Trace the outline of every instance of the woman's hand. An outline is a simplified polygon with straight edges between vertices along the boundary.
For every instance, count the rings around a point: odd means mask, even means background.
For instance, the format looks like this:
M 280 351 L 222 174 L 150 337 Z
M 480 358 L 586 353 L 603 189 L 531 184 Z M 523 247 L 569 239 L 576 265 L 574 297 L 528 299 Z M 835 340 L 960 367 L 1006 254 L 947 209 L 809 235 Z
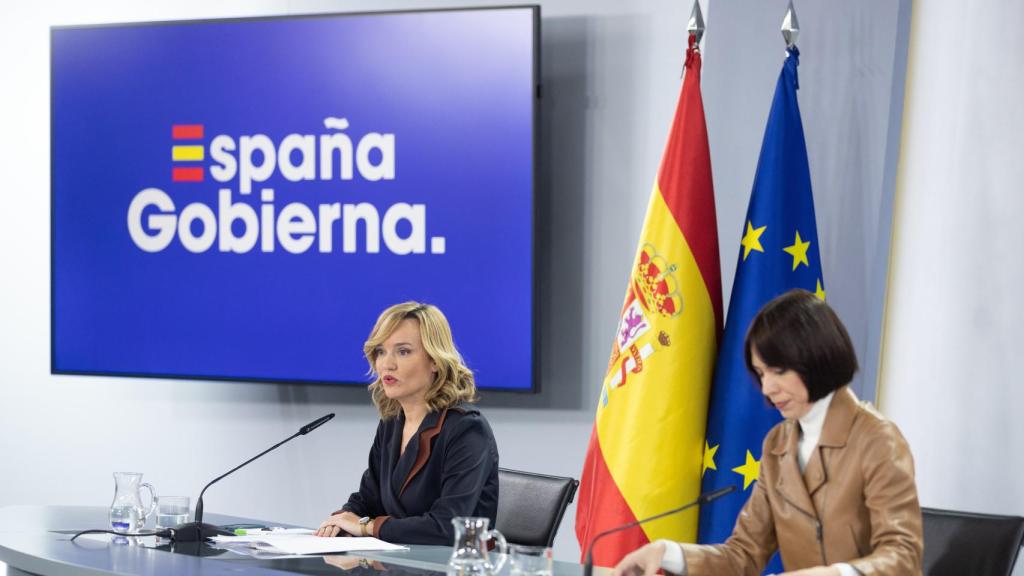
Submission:
M 625 556 L 614 569 L 613 576 L 654 576 L 660 569 L 662 559 L 665 553 L 665 545 L 661 542 L 655 542 L 646 545 Z
M 785 572 L 779 576 L 841 576 L 839 568 L 832 566 L 819 566 L 812 568 L 805 569 L 789 572 Z
M 342 535 L 352 535 L 357 536 L 361 534 L 361 528 L 359 524 L 359 517 L 348 511 L 331 516 L 321 524 L 314 534 L 315 536 L 332 537 Z

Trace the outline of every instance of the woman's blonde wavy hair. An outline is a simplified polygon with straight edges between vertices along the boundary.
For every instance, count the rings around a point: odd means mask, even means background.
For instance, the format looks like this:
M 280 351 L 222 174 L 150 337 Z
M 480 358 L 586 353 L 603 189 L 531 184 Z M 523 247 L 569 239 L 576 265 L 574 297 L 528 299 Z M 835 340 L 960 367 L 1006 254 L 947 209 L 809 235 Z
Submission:
M 364 345 L 364 355 L 368 362 L 373 380 L 369 387 L 372 399 L 382 419 L 396 418 L 401 412 L 399 401 L 386 397 L 380 375 L 375 370 L 375 350 L 388 339 L 404 319 L 416 319 L 419 325 L 422 343 L 426 352 L 436 367 L 434 378 L 426 392 L 425 398 L 430 411 L 438 411 L 463 402 L 475 402 L 477 398 L 474 376 L 466 366 L 454 343 L 449 324 L 443 313 L 435 306 L 412 301 L 408 301 L 390 307 L 382 312 Z

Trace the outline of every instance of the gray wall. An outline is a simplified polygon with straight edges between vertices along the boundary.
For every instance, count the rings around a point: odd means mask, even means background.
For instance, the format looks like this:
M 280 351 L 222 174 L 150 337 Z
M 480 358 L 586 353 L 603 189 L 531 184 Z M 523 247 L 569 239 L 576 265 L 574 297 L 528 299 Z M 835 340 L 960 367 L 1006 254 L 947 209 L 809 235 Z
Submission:
M 162 493 L 195 495 L 204 482 L 328 410 L 339 414 L 332 424 L 254 464 L 206 494 L 208 510 L 313 525 L 336 507 L 356 484 L 377 419 L 364 391 L 323 387 L 55 376 L 49 374 L 49 192 L 48 25 L 61 24 L 495 4 L 504 2 L 159 1 L 146 3 L 104 0 L 85 4 L 69 1 L 5 3 L 0 9 L 0 68 L 5 74 L 0 121 L 8 136 L 0 140 L 0 168 L 5 177 L 0 229 L 0 505 L 19 503 L 109 504 L 113 470 L 139 469 Z M 630 264 L 677 95 L 689 6 L 677 1 L 636 2 L 567 0 L 542 2 L 542 70 L 544 86 L 538 200 L 541 215 L 539 248 L 542 392 L 534 397 L 489 393 L 481 401 L 497 435 L 504 466 L 578 477 Z M 872 382 L 882 278 L 889 218 L 886 179 L 891 142 L 893 65 L 898 69 L 899 5 L 880 0 L 852 3 L 833 0 L 798 5 L 803 26 L 801 92 L 829 298 L 848 322 Z M 764 124 L 784 48 L 778 32 L 784 0 L 713 3 L 705 13 L 708 25 L 704 88 L 717 194 L 724 282 L 728 299 L 741 228 Z M 556 558 L 575 560 L 574 507 L 569 510 L 556 543 Z
M 869 0 L 854 2 L 833 1 L 795 2 L 801 28 L 798 45 L 801 50 L 798 93 L 807 144 L 827 300 L 844 320 L 853 340 L 862 366 L 853 386 L 863 398 L 874 398 L 888 258 L 892 200 L 901 123 L 910 1 Z M 704 91 L 717 201 L 724 288 L 728 297 L 735 269 L 738 247 L 769 106 L 783 58 L 784 44 L 779 30 L 786 5 L 786 0 L 716 2 L 711 5 Z

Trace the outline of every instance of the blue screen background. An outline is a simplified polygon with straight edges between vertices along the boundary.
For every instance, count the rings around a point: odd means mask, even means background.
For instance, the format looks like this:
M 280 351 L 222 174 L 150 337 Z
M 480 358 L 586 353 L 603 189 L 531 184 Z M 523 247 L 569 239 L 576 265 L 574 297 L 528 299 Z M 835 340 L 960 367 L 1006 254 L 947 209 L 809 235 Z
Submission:
M 391 304 L 412 299 L 436 304 L 448 317 L 457 343 L 481 388 L 530 389 L 533 385 L 533 271 L 534 13 L 527 8 L 52 29 L 53 367 L 54 371 L 237 379 L 365 383 L 369 377 L 361 346 L 380 312 Z M 201 202 L 217 212 L 218 189 L 231 188 L 233 202 L 247 202 L 259 212 L 261 188 L 273 188 L 277 212 L 290 202 L 305 203 L 315 213 L 321 203 L 372 203 L 382 218 L 389 207 L 400 202 L 426 205 L 426 254 L 396 255 L 387 250 L 382 237 L 380 253 L 366 253 L 361 225 L 356 254 L 343 253 L 341 222 L 334 223 L 332 252 L 287 253 L 276 241 L 275 252 L 221 253 L 216 242 L 206 253 L 191 253 L 175 238 L 165 250 L 148 254 L 132 243 L 127 224 L 128 205 L 137 193 L 154 186 L 173 198 L 176 214 L 188 203 Z M 217 135 L 266 135 L 278 145 L 287 134 L 328 135 L 323 118 L 347 117 L 354 146 L 368 131 L 395 134 L 395 178 L 391 180 L 339 179 L 337 161 L 333 180 L 290 182 L 277 172 L 246 196 L 239 194 L 238 178 L 222 184 L 210 176 L 209 142 Z M 177 124 L 203 124 L 205 155 L 203 182 L 171 182 L 172 145 L 171 128 Z M 429 253 L 433 235 L 446 238 L 445 254 Z M 398 226 L 400 236 L 409 234 L 408 224 Z

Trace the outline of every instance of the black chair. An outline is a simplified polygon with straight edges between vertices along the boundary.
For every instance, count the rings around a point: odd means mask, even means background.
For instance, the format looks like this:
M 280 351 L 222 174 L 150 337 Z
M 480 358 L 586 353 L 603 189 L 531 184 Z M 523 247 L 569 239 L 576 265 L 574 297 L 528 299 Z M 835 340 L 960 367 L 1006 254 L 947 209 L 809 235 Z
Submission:
M 1021 545 L 1024 541 L 1024 517 L 981 514 L 923 508 L 924 560 L 923 571 L 926 576 L 1011 576 Z
M 535 546 L 551 546 L 553 542 L 566 508 L 573 499 L 579 483 L 574 478 L 551 476 L 499 468 L 499 498 L 496 522 L 496 527 L 505 537 L 509 544 L 515 544 Z

